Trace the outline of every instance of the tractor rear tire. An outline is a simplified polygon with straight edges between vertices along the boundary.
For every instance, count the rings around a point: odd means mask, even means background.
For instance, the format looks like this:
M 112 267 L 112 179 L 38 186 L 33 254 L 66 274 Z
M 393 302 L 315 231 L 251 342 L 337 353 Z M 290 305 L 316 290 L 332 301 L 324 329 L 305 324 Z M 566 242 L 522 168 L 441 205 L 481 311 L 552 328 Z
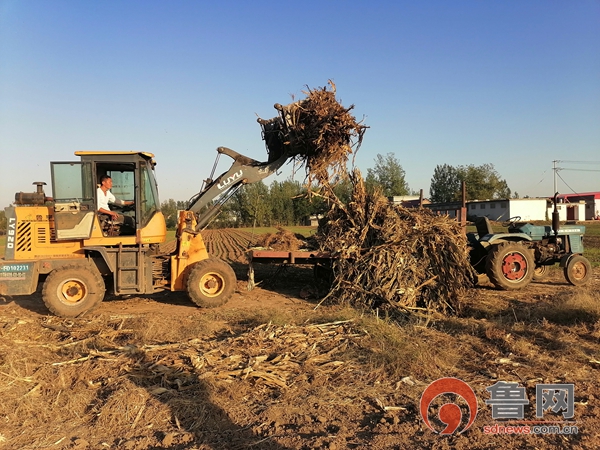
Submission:
M 94 265 L 78 264 L 71 264 L 56 269 L 50 272 L 43 285 L 42 298 L 47 308 L 56 315 L 62 317 L 76 317 L 92 309 L 103 300 L 105 292 L 105 283 L 98 269 Z
M 543 265 L 535 267 L 533 276 L 533 280 L 536 281 L 540 281 L 544 279 L 549 275 L 550 271 L 550 266 L 546 265 Z
M 187 281 L 187 291 L 190 298 L 195 304 L 201 307 L 212 308 L 220 306 L 228 301 L 234 293 L 237 281 L 235 273 L 229 264 L 217 258 L 210 258 L 194 264 L 191 269 Z
M 493 246 L 489 251 L 486 262 L 486 273 L 490 281 L 496 288 L 504 290 L 514 290 L 523 288 L 529 284 L 533 278 L 535 266 L 533 251 L 519 243 L 509 242 L 505 242 Z
M 581 255 L 573 255 L 568 261 L 564 269 L 564 276 L 569 283 L 575 286 L 580 286 L 586 284 L 590 280 L 592 273 L 592 268 L 589 260 Z

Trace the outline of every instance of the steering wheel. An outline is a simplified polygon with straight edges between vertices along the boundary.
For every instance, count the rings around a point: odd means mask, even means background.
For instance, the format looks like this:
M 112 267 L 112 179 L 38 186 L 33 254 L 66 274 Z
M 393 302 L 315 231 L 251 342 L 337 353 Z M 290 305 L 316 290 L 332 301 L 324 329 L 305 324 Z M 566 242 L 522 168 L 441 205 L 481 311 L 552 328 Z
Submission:
M 122 212 L 133 211 L 135 208 L 135 203 L 131 205 L 124 205 L 114 204 L 110 206 L 115 208 L 114 209 Z
M 515 216 L 511 217 L 506 221 L 502 223 L 502 226 L 505 227 L 513 227 L 519 222 L 522 220 L 521 216 Z

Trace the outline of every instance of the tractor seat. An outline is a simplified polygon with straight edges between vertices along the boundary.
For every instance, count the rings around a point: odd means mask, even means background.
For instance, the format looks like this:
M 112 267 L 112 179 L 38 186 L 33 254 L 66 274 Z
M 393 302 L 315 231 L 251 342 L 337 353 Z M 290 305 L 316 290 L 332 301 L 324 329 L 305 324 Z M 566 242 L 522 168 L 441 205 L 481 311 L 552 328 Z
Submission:
M 491 226 L 491 224 L 488 218 L 484 216 L 482 217 L 478 217 L 475 219 L 475 223 L 476 229 L 480 239 L 484 236 L 488 234 L 493 234 L 493 230 Z

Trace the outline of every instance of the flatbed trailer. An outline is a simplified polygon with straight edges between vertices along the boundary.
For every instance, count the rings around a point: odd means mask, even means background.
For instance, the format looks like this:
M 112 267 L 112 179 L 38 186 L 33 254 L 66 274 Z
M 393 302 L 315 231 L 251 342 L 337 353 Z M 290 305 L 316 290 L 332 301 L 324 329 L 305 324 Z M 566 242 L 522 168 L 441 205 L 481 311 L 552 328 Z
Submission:
M 248 290 L 252 290 L 255 286 L 254 279 L 254 269 L 253 264 L 257 263 L 261 264 L 304 265 L 325 265 L 329 266 L 333 257 L 329 252 L 303 250 L 289 251 L 283 251 L 259 249 L 252 249 L 247 252 L 248 260 Z

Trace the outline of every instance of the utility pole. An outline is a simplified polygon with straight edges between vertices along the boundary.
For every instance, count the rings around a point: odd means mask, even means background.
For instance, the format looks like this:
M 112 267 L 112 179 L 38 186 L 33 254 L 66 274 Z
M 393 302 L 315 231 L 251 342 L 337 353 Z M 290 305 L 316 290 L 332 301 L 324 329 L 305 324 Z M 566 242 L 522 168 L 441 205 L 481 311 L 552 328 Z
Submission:
M 553 181 L 554 185 L 553 186 L 553 194 L 557 192 L 557 171 L 560 170 L 556 165 L 556 164 L 561 161 L 557 160 L 553 160 L 553 174 L 554 172 Z

